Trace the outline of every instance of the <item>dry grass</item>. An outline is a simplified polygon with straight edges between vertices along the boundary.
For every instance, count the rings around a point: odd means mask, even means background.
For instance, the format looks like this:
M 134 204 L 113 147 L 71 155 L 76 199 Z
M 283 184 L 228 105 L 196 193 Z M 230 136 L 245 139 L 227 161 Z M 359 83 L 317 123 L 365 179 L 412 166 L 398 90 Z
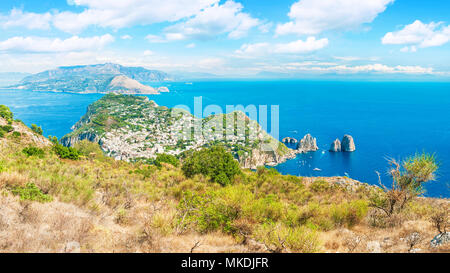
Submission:
M 374 188 L 345 177 L 302 178 L 281 175 L 268 171 L 260 173 L 245 171 L 227 188 L 211 182 L 205 177 L 200 175 L 187 179 L 179 169 L 166 164 L 160 169 L 137 163 L 133 164 L 114 160 L 102 156 L 78 161 L 62 160 L 52 153 L 48 143 L 38 136 L 26 134 L 21 140 L 6 138 L 0 140 L 0 252 L 235 252 L 307 252 L 311 251 L 338 252 L 450 252 L 447 245 L 440 248 L 430 248 L 430 241 L 438 232 L 435 223 L 438 215 L 442 227 L 448 214 L 437 213 L 449 210 L 449 200 L 418 198 L 408 205 L 402 213 L 388 218 L 368 208 L 367 196 Z M 33 183 L 45 194 L 53 196 L 53 202 L 43 203 L 19 200 L 19 196 L 13 196 L 9 189 Z M 205 203 L 199 202 L 180 208 L 185 192 L 190 192 L 204 201 L 204 193 L 212 196 L 210 202 Z M 45 149 L 45 157 L 28 157 L 20 151 L 32 143 Z M 179 224 L 183 209 L 194 211 L 186 225 Z

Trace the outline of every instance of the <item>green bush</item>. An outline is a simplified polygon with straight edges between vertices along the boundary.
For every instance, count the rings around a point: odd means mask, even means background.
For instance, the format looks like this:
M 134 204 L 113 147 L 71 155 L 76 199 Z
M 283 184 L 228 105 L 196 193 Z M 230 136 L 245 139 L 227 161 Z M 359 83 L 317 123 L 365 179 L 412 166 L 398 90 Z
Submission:
M 182 169 L 183 173 L 188 177 L 192 177 L 197 174 L 202 174 L 210 178 L 214 182 L 224 185 L 230 184 L 233 178 L 237 175 L 241 173 L 239 164 L 230 153 L 226 151 L 223 147 L 216 146 L 214 147 L 194 152 L 192 155 L 185 159 Z
M 12 134 L 13 137 L 16 138 L 20 138 L 21 137 L 21 133 L 16 131 L 15 130 Z
M 0 128 L 0 138 L 3 138 L 4 137 L 6 133 L 2 130 Z
M 154 159 L 154 163 L 157 167 L 161 167 L 162 166 L 161 163 L 166 163 L 176 167 L 179 165 L 179 161 L 175 156 L 166 154 L 158 154 L 155 160 Z
M 198 195 L 188 191 L 184 193 L 184 197 L 180 202 L 177 208 L 179 213 L 179 226 L 185 227 L 191 225 L 195 225 L 195 226 L 199 232 L 206 232 L 220 230 L 231 234 L 234 230 L 232 223 L 239 216 L 239 211 L 235 208 L 226 204 L 222 199 L 216 197 L 214 193 Z
M 43 133 L 43 132 L 42 128 L 36 125 L 37 124 L 32 124 L 31 126 L 31 130 L 37 134 L 40 135 L 44 134 Z
M 41 158 L 45 155 L 44 150 L 36 147 L 27 147 L 22 150 L 22 152 L 28 156 L 36 156 Z
M 368 209 L 368 202 L 362 200 L 353 201 L 348 203 L 344 203 L 337 205 L 333 206 L 331 210 L 331 216 L 334 223 L 338 227 L 342 226 L 351 227 L 357 224 L 366 216 Z
M 322 193 L 330 191 L 333 187 L 334 186 L 330 183 L 326 181 L 322 180 L 315 180 L 311 185 L 311 190 L 317 193 Z
M 10 125 L 6 125 L 4 126 L 0 126 L 0 130 L 1 130 L 7 133 L 11 132 L 15 129 Z
M 49 195 L 45 194 L 33 183 L 26 183 L 28 184 L 24 187 L 16 187 L 11 190 L 11 192 L 15 195 L 19 195 L 21 200 L 26 200 L 42 202 L 42 203 L 51 201 L 54 199 Z
M 2 161 L 0 161 L 0 173 L 5 171 L 6 169 L 6 167 L 4 165 L 6 164 Z
M 82 155 L 86 157 L 91 157 L 100 158 L 104 155 L 98 143 L 95 143 L 87 140 L 83 140 L 75 144 L 73 148 L 77 150 L 78 151 L 80 155 Z
M 10 124 L 12 124 L 13 120 L 13 114 L 8 107 L 4 105 L 0 105 L 0 117 L 4 119 Z
M 70 147 L 66 147 L 60 144 L 56 144 L 53 146 L 53 150 L 61 159 L 65 159 L 78 160 L 80 156 L 80 153 L 74 148 Z

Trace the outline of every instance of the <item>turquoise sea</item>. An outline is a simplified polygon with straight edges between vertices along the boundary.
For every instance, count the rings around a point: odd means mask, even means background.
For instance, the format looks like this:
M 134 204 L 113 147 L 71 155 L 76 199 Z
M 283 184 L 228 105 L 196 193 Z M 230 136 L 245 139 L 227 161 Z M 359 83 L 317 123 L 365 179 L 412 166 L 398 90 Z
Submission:
M 187 105 L 193 109 L 193 98 L 202 96 L 203 107 L 212 104 L 222 106 L 224 110 L 226 105 L 269 105 L 279 105 L 280 139 L 287 136 L 299 139 L 308 132 L 318 139 L 319 151 L 302 155 L 276 167 L 281 173 L 306 176 L 323 176 L 346 175 L 355 179 L 373 184 L 379 183 L 376 171 L 385 174 L 388 166 L 385 158 L 392 157 L 398 159 L 423 151 L 435 153 L 440 163 L 440 167 L 436 181 L 427 183 L 425 195 L 435 197 L 450 197 L 450 83 L 426 82 L 369 82 L 335 81 L 195 81 L 190 84 L 179 82 L 169 84 L 170 93 L 148 96 L 159 104 L 171 107 L 181 104 Z M 16 116 L 28 125 L 34 123 L 43 127 L 45 135 L 53 135 L 60 137 L 69 132 L 71 127 L 85 112 L 88 105 L 101 97 L 101 94 L 81 94 L 38 92 L 19 90 L 0 90 L 0 103 L 9 106 Z M 350 134 L 354 137 L 357 149 L 354 153 L 329 153 L 328 149 L 332 141 L 337 138 L 341 139 L 344 134 Z M 382 179 L 385 184 L 391 184 L 390 178 L 383 174 Z

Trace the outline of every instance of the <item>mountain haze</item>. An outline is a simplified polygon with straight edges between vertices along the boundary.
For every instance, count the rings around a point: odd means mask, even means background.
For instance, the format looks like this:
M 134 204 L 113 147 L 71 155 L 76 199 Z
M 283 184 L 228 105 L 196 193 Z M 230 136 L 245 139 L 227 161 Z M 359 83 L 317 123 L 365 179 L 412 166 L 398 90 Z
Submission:
M 154 70 L 150 70 L 140 67 L 127 67 L 117 64 L 108 63 L 104 64 L 60 67 L 59 68 L 38 73 L 23 78 L 21 82 L 13 87 L 16 88 L 37 91 L 67 92 L 76 93 L 111 93 L 109 92 L 140 94 L 155 94 L 159 93 L 158 89 L 143 84 L 146 83 L 160 83 L 173 80 L 171 76 L 161 71 Z M 166 91 L 166 88 L 161 89 Z

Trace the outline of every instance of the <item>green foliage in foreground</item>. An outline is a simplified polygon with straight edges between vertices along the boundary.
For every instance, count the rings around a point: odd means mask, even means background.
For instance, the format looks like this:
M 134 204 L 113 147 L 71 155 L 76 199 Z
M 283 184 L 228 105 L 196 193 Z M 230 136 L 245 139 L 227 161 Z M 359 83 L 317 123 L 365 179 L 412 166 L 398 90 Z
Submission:
M 0 105 L 0 117 L 4 119 L 10 124 L 12 124 L 13 120 L 13 114 L 8 107 L 4 105 Z
M 54 152 L 62 159 L 78 160 L 80 158 L 80 154 L 79 151 L 74 148 L 70 147 L 66 147 L 60 144 L 54 144 L 53 149 Z
M 11 192 L 15 195 L 21 196 L 20 197 L 20 199 L 23 200 L 36 201 L 44 203 L 45 202 L 50 202 L 53 200 L 52 196 L 45 194 L 33 183 L 26 183 L 28 184 L 24 187 L 16 187 L 11 190 Z
M 233 178 L 241 172 L 240 170 L 239 163 L 235 160 L 231 154 L 226 151 L 223 147 L 217 146 L 214 147 L 200 150 L 195 152 L 186 159 L 182 167 L 184 174 L 188 177 L 192 177 L 197 174 L 201 174 L 207 176 L 214 182 L 224 185 L 230 184 Z
M 22 150 L 22 152 L 28 156 L 36 156 L 42 158 L 45 154 L 44 150 L 36 147 L 27 147 Z
M 389 160 L 390 168 L 388 172 L 392 178 L 392 186 L 389 188 L 383 185 L 384 192 L 379 192 L 371 197 L 371 206 L 381 210 L 389 217 L 396 213 L 400 213 L 405 207 L 412 200 L 425 192 L 423 186 L 424 183 L 435 180 L 435 173 L 439 167 L 434 154 L 421 153 L 407 158 L 400 162 L 398 162 L 394 159 Z
M 6 134 L 12 132 L 14 130 L 12 126 L 10 125 L 3 125 L 5 126 L 0 126 L 0 137 L 4 137 Z

